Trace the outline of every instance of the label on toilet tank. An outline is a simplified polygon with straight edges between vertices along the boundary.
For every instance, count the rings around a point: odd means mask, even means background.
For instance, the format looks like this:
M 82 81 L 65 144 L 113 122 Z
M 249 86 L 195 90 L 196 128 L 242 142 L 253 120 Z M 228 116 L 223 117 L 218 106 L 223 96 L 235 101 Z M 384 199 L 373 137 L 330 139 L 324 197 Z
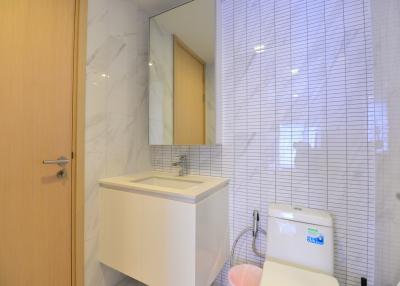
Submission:
M 317 229 L 313 228 L 308 228 L 307 233 L 307 242 L 310 243 L 318 245 L 324 245 L 325 242 L 324 235 L 320 233 Z

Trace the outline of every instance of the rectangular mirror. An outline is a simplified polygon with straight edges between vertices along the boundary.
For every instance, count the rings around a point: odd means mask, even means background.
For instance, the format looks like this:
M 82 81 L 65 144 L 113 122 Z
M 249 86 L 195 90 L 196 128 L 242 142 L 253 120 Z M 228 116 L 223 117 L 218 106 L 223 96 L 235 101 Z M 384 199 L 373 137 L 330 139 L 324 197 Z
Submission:
M 149 144 L 154 145 L 212 145 L 217 143 L 216 89 L 215 80 L 216 23 L 215 0 L 195 0 L 151 18 L 150 23 L 149 79 Z

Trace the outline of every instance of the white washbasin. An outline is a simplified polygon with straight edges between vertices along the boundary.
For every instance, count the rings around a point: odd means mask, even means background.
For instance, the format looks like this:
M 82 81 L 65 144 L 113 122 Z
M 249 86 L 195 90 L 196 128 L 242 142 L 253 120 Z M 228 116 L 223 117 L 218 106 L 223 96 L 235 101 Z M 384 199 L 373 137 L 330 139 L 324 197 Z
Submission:
M 218 177 L 200 176 L 189 175 L 187 176 L 176 176 L 176 174 L 162 172 L 150 171 L 124 176 L 108 178 L 99 180 L 101 186 L 108 188 L 117 189 L 145 194 L 164 198 L 192 203 L 196 203 L 206 198 L 215 192 L 228 184 L 228 179 Z
M 155 186 L 171 188 L 180 189 L 187 189 L 197 185 L 203 183 L 202 181 L 189 180 L 185 179 L 179 179 L 162 177 L 152 176 L 135 180 L 132 180 L 132 182 L 137 183 L 150 185 Z

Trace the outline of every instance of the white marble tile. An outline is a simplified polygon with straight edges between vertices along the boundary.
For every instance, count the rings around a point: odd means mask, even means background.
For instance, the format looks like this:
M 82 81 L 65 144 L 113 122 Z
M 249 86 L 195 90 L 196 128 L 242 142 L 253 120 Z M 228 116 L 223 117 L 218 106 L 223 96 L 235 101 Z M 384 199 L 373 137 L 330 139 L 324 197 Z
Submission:
M 144 28 L 138 25 L 139 14 L 140 12 L 138 7 L 135 3 L 135 1 L 129 0 L 109 0 L 109 21 L 113 24 L 109 26 L 109 33 L 114 36 L 125 36 L 127 35 L 136 34 L 138 30 Z
M 150 158 L 147 137 L 148 115 L 147 106 L 147 35 L 147 16 L 137 8 L 135 1 L 123 0 L 89 0 L 87 64 L 86 117 L 86 134 L 85 143 L 86 147 L 85 202 L 85 286 L 113 286 L 126 277 L 100 263 L 97 258 L 98 218 L 98 179 L 108 176 L 115 176 L 150 169 Z
M 214 144 L 216 141 L 216 119 L 217 121 L 216 114 L 216 95 L 215 88 L 216 90 L 215 81 L 215 64 L 206 64 L 206 70 L 205 74 L 206 78 L 205 80 L 206 88 L 206 144 Z
M 98 262 L 97 255 L 97 246 L 98 248 L 97 238 L 85 241 L 85 285 L 108 286 L 115 285 L 125 277 L 119 272 L 113 270 L 102 264 Z
M 99 203 L 98 198 L 98 179 L 106 176 L 106 155 L 104 152 L 92 153 L 87 152 L 85 160 L 85 168 L 88 170 L 85 179 L 85 241 L 92 240 L 97 238 L 98 230 L 98 207 Z
M 88 2 L 88 16 L 87 51 L 87 57 L 90 58 L 96 50 L 96 49 L 102 45 L 108 36 L 109 18 L 108 19 L 109 9 L 109 0 L 93 0 Z
M 172 144 L 173 129 L 173 37 L 171 33 L 167 31 L 153 18 L 150 22 L 150 33 L 149 78 L 150 117 L 150 141 L 153 144 Z
M 376 230 L 379 241 L 375 250 L 376 258 L 376 285 L 396 285 L 400 280 L 400 244 L 398 238 L 400 234 L 400 200 L 396 195 L 399 191 L 400 179 L 399 175 L 400 169 L 400 129 L 398 124 L 399 120 L 400 96 L 399 71 L 400 59 L 398 52 L 400 45 L 399 27 L 400 23 L 400 5 L 398 1 L 392 0 L 379 1 L 373 0 L 372 7 L 374 43 L 374 68 L 375 90 L 374 94 L 377 101 L 375 105 L 376 134 L 377 144 L 377 162 L 376 171 L 377 175 L 376 190 Z

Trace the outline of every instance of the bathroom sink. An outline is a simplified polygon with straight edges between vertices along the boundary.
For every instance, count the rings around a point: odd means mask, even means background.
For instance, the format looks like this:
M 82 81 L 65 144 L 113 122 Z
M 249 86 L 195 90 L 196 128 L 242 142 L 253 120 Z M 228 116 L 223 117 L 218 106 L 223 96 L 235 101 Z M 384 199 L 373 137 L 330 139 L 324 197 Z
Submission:
M 150 185 L 155 186 L 171 188 L 180 189 L 187 189 L 202 183 L 204 182 L 199 181 L 183 179 L 168 178 L 164 177 L 150 176 L 152 177 L 148 177 L 135 180 L 132 180 L 132 182 L 137 183 Z
M 216 177 L 190 175 L 184 176 L 178 176 L 174 173 L 150 171 L 130 175 L 101 179 L 99 182 L 102 187 L 110 188 L 133 192 L 138 192 L 144 194 L 180 201 L 183 201 L 191 203 L 196 203 L 206 198 L 214 193 L 228 184 L 228 180 L 224 178 Z

